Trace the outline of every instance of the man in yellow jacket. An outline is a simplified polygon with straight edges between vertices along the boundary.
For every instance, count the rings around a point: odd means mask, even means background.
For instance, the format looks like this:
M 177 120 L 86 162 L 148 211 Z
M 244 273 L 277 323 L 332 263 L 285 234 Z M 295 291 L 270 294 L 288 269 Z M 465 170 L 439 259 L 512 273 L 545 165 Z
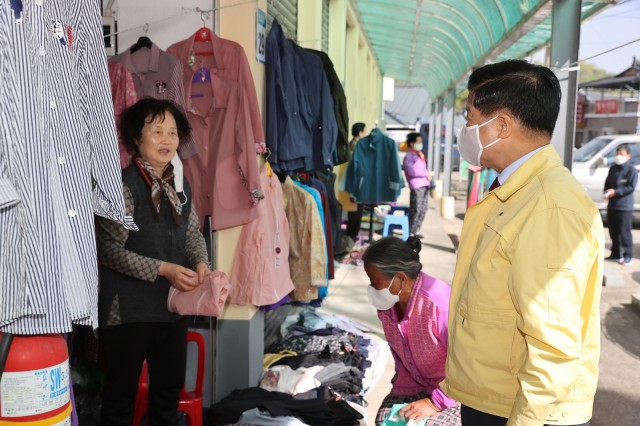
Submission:
M 500 173 L 497 180 L 482 200 L 468 210 L 465 217 L 450 302 L 447 365 L 442 388 L 446 394 L 462 403 L 462 425 L 497 425 L 503 426 L 586 425 L 590 421 L 597 384 L 600 346 L 600 326 L 599 305 L 602 279 L 604 244 L 603 226 L 598 210 L 578 182 L 562 164 L 550 140 L 558 116 L 561 92 L 557 78 L 549 69 L 522 61 L 507 61 L 486 66 L 473 71 L 468 83 L 467 126 L 461 130 L 458 140 L 461 156 L 472 165 L 491 167 Z

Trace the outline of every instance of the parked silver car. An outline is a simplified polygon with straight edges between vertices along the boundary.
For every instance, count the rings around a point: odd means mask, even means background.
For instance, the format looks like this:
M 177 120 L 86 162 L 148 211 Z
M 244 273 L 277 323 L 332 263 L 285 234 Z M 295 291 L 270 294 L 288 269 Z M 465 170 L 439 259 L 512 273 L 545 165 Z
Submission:
M 606 218 L 607 201 L 602 198 L 604 184 L 610 167 L 614 162 L 617 147 L 622 144 L 627 144 L 631 151 L 631 162 L 640 172 L 640 135 L 608 135 L 597 137 L 585 144 L 573 154 L 572 173 L 580 182 L 600 210 L 604 218 Z M 640 223 L 640 185 L 637 186 L 634 195 L 634 220 Z

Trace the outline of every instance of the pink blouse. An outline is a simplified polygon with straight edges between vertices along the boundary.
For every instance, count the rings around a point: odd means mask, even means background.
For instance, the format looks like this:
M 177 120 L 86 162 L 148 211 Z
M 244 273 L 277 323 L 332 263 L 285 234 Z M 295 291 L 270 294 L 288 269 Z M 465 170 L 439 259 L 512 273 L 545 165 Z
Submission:
M 230 279 L 233 286 L 228 299 L 230 303 L 241 305 L 251 304 L 257 306 L 271 305 L 281 300 L 294 289 L 289 267 L 289 251 L 290 237 L 288 220 L 283 207 L 282 187 L 276 175 L 268 176 L 266 171 L 261 174 L 261 184 L 265 198 L 257 205 L 258 217 L 244 226 L 241 233 Z
M 390 346 L 395 362 L 396 375 L 393 382 L 392 395 L 415 395 L 423 391 L 427 392 L 436 406 L 441 410 L 451 406 L 456 402 L 444 394 L 438 385 L 445 378 L 445 365 L 447 350 L 447 335 L 448 309 L 451 287 L 446 283 L 421 272 L 414 285 L 404 318 L 399 321 L 395 307 L 385 311 L 378 311 L 378 316 L 381 321 L 386 338 Z

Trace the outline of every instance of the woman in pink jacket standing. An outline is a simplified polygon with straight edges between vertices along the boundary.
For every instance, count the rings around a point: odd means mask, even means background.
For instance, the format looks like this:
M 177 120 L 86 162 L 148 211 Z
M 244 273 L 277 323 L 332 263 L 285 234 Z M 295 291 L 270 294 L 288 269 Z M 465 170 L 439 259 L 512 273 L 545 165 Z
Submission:
M 419 133 L 409 133 L 407 136 L 407 144 L 408 150 L 404 159 L 402 166 L 405 176 L 410 188 L 410 213 L 409 217 L 410 227 L 410 233 L 421 239 L 424 237 L 419 233 L 428 208 L 428 203 L 429 191 L 431 183 L 431 172 L 428 171 L 425 157 L 422 151 L 422 139 Z

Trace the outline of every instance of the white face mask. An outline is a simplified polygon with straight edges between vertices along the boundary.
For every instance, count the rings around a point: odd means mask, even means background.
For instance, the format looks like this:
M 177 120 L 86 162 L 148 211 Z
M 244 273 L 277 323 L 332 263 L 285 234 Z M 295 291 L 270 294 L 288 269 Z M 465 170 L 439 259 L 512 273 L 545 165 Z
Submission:
M 367 287 L 369 300 L 374 307 L 379 310 L 387 310 L 393 307 L 399 300 L 399 293 L 395 295 L 392 294 L 389 289 L 391 286 L 395 278 L 395 274 L 388 287 L 384 289 L 378 290 L 370 285 Z
M 617 165 L 621 165 L 626 163 L 628 160 L 628 158 L 624 156 L 620 155 L 616 155 L 614 160 Z
M 480 160 L 483 150 L 488 148 L 500 141 L 501 137 L 495 140 L 483 147 L 480 138 L 479 131 L 480 127 L 484 126 L 489 123 L 495 120 L 498 116 L 495 117 L 479 125 L 466 126 L 461 129 L 458 136 L 458 147 L 461 157 L 471 165 L 481 167 Z
M 181 204 L 185 205 L 187 201 L 186 196 L 184 192 L 184 177 L 183 164 L 180 159 L 176 151 L 176 153 L 170 161 L 174 168 L 174 183 L 175 189 L 178 194 L 178 196 L 181 200 Z
M 414 149 L 418 151 L 422 151 L 423 147 L 423 144 L 419 143 L 421 144 L 415 144 L 413 147 Z

